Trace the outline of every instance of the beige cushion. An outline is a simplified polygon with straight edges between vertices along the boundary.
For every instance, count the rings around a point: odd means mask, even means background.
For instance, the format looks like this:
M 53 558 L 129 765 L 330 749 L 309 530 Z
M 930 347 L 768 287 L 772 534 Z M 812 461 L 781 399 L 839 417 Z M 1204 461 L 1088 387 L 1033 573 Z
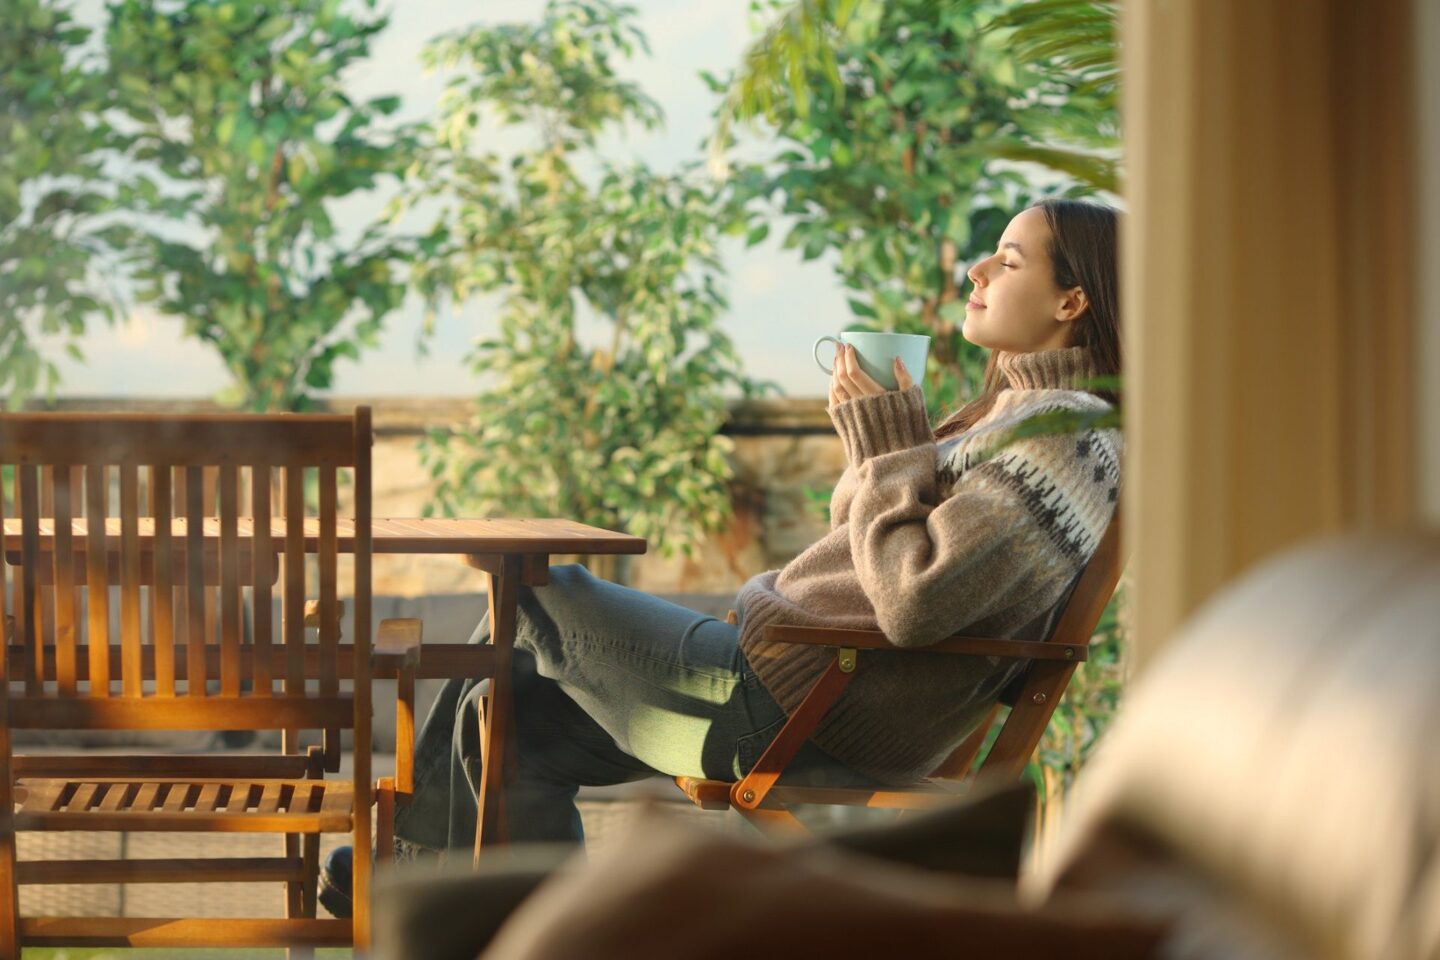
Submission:
M 1032 893 L 1043 897 L 1067 871 L 1084 871 L 1104 838 L 1131 836 L 1159 848 L 1193 880 L 1232 899 L 1241 909 L 1260 916 L 1312 956 L 1377 960 L 1434 960 L 1440 952 L 1440 533 L 1335 538 L 1298 548 L 1250 572 L 1199 611 L 1130 692 L 1120 717 L 1079 784 L 1069 821 Z

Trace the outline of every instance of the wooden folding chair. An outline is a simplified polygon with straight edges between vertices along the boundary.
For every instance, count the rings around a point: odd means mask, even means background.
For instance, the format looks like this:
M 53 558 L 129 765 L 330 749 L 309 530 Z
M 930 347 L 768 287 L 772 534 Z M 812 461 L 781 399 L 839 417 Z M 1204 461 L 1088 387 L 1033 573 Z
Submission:
M 976 760 L 1001 709 L 999 704 L 928 778 L 914 785 L 875 790 L 783 785 L 781 775 L 862 666 L 864 650 L 886 650 L 889 655 L 905 655 L 880 632 L 773 625 L 766 629 L 766 640 L 833 647 L 836 655 L 752 769 L 737 782 L 678 776 L 675 781 L 693 803 L 705 809 L 734 809 L 759 828 L 804 830 L 787 805 L 799 803 L 849 805 L 905 810 L 929 807 L 963 793 L 978 778 L 1013 781 L 1024 772 L 1077 665 L 1087 659 L 1088 644 L 1118 581 L 1122 568 L 1119 504 L 1100 544 L 1071 589 L 1050 635 L 1042 641 L 954 636 L 916 652 L 1005 657 L 1030 661 L 1025 672 L 1002 699 L 1011 706 L 988 753 L 977 769 Z
M 6 562 L 0 565 L 0 613 L 8 624 L 0 702 L 0 958 L 17 958 L 22 946 L 288 946 L 306 954 L 314 945 L 368 945 L 370 860 L 356 857 L 354 921 L 317 919 L 314 892 L 320 832 L 349 832 L 357 851 L 370 847 L 370 581 L 371 417 L 363 406 L 352 416 L 152 416 L 84 414 L 0 415 L 0 465 L 13 472 L 13 501 L 0 494 Z M 287 885 L 286 918 L 19 917 L 19 883 L 168 883 L 281 881 Z M 276 858 L 17 862 L 16 831 L 258 832 L 304 837 L 305 843 Z M 12 729 L 321 731 L 322 745 L 301 755 L 19 756 L 12 750 Z M 338 556 L 341 546 L 337 501 L 340 470 L 353 472 L 354 524 L 344 546 L 354 554 L 355 629 L 352 644 L 339 644 Z M 307 554 L 316 561 L 318 643 L 305 643 Z M 350 779 L 324 780 L 323 772 L 339 770 L 341 729 L 353 730 L 353 767 Z M 393 650 L 412 624 L 386 622 L 377 647 Z M 214 468 L 219 515 L 208 519 L 203 476 Z M 318 482 L 319 517 L 305 516 L 306 473 Z M 409 653 L 380 653 L 375 669 L 393 674 Z M 271 589 L 281 582 L 281 637 L 275 638 Z M 243 643 L 241 624 L 248 603 L 254 640 Z M 184 595 L 186 619 L 177 623 L 175 599 Z M 112 616 L 112 591 L 118 587 L 118 617 Z M 54 518 L 41 520 L 43 498 Z M 150 493 L 142 511 L 141 483 Z

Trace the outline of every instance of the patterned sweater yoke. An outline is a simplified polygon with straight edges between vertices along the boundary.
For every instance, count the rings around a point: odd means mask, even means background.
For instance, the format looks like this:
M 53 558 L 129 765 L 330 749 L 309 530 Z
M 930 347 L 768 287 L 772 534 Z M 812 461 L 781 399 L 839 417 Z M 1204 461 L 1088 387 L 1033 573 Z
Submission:
M 831 531 L 783 568 L 753 577 L 738 594 L 742 649 L 768 691 L 791 713 L 833 655 L 822 649 L 766 642 L 762 629 L 771 623 L 882 630 L 896 647 L 921 648 L 958 632 L 1001 637 L 1042 637 L 1056 606 L 1098 545 L 1118 500 L 1122 446 L 1118 430 L 1087 427 L 1074 432 L 1028 435 L 1016 429 L 1039 414 L 1103 414 L 1109 404 L 1076 386 L 1095 372 L 1083 347 L 1026 354 L 1002 354 L 998 364 L 1008 384 L 986 415 L 969 430 L 937 442 L 928 425 L 920 387 L 850 400 L 830 409 L 849 462 L 831 496 Z M 968 734 L 1023 665 L 997 658 L 867 650 L 862 670 L 816 731 L 815 744 L 853 768 L 887 782 L 908 782 L 926 775 Z

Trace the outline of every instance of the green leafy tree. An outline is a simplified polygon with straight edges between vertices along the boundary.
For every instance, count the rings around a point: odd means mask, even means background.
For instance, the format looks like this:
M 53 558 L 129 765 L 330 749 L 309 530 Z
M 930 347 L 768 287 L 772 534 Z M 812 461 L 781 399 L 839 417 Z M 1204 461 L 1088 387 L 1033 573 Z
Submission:
M 393 237 L 386 223 L 376 220 L 353 237 L 339 235 L 331 219 L 332 202 L 395 182 L 414 159 L 412 134 L 383 121 L 399 107 L 398 96 L 357 102 L 343 91 L 344 73 L 366 60 L 372 40 L 388 23 L 368 0 L 352 15 L 335 0 L 122 0 L 109 6 L 108 50 L 120 105 L 134 134 L 130 157 L 143 168 L 126 188 L 125 202 L 141 213 L 132 242 L 137 298 L 182 321 L 186 333 L 215 348 L 234 380 L 228 399 L 250 411 L 303 409 L 310 391 L 329 388 L 335 364 L 375 344 L 385 316 L 401 303 L 407 288 L 401 271 L 414 254 L 414 244 Z
M 113 319 L 112 299 L 101 293 L 95 280 L 95 260 L 108 252 L 102 220 L 111 198 L 102 187 L 101 167 L 115 139 L 96 117 L 104 99 L 104 86 L 80 52 L 90 31 L 76 24 L 64 6 L 43 0 L 0 0 L 0 191 L 0 394 L 13 409 L 38 390 L 52 391 L 58 379 L 57 368 L 36 343 L 36 335 L 58 338 L 77 359 L 88 321 Z
M 839 4 L 815 2 L 785 8 L 790 16 L 810 7 L 814 15 L 793 22 L 822 36 L 814 43 L 789 42 L 781 51 L 791 57 L 785 75 L 791 97 L 758 82 L 751 91 L 745 77 L 714 87 L 753 100 L 780 140 L 780 148 L 765 162 L 740 169 L 732 180 L 739 201 L 748 201 L 758 221 L 748 235 L 753 244 L 766 236 L 777 211 L 792 220 L 784 245 L 799 248 L 805 260 L 831 253 L 841 282 L 849 289 L 855 328 L 930 334 L 934 338 L 925 385 L 932 411 L 950 410 L 979 387 L 985 354 L 962 338 L 964 264 L 993 249 L 1010 216 L 1040 195 L 1021 171 L 996 163 L 974 145 L 1021 132 L 1026 121 L 1026 99 L 1036 82 L 989 23 L 1006 5 L 996 0 L 968 0 L 944 5 L 925 0 L 892 0 L 886 3 Z M 790 38 L 800 26 L 775 33 Z M 746 70 L 758 70 L 753 53 Z
M 426 50 L 426 62 L 456 71 L 448 85 L 419 199 L 445 204 L 439 228 L 447 243 L 421 277 L 430 296 L 460 301 L 480 293 L 499 297 L 498 335 L 480 341 L 469 360 L 477 376 L 488 381 L 466 429 L 433 433 L 423 451 L 437 482 L 435 510 L 493 515 L 562 516 L 646 537 L 663 553 L 689 552 L 707 530 L 719 528 L 729 515 L 730 442 L 717 432 L 726 417 L 726 386 L 751 387 L 719 319 L 726 306 L 717 246 L 724 230 L 739 223 L 695 169 L 667 175 L 641 165 L 612 168 L 595 152 L 597 134 L 627 122 L 650 128 L 661 122 L 659 106 L 616 72 L 616 62 L 645 46 L 630 8 L 598 0 L 549 3 L 539 22 L 484 27 L 439 39 Z M 480 147 L 489 124 L 522 128 L 531 144 L 507 157 Z M 598 561 L 604 575 L 623 579 L 624 566 Z
M 986 32 L 998 33 L 1016 61 L 1028 65 L 1034 83 L 1016 103 L 1018 124 L 1013 128 L 996 130 L 957 147 L 980 157 L 1041 164 L 1093 189 L 1117 193 L 1119 176 L 1117 3 L 1112 0 L 1028 0 L 1009 4 L 985 24 Z M 712 150 L 723 154 L 736 122 L 761 117 L 773 119 L 782 103 L 792 102 L 795 114 L 804 120 L 817 77 L 843 97 L 838 41 L 855 24 L 876 18 L 885 0 L 788 0 L 770 4 L 776 15 L 748 50 L 738 71 L 728 84 L 712 140 Z

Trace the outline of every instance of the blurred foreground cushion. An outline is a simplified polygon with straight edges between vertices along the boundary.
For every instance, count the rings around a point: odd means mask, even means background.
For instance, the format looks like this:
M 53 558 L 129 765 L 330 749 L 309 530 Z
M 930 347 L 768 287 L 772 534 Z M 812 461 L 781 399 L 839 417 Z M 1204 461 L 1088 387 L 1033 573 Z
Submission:
M 377 955 L 392 960 L 470 960 L 485 947 L 516 907 L 556 869 L 580 868 L 584 861 L 571 847 L 519 846 L 489 850 L 475 869 L 462 851 L 442 870 L 425 861 L 403 864 L 376 878 L 375 942 Z M 998 790 L 977 791 L 962 801 L 880 826 L 854 828 L 782 844 L 791 856 L 806 856 L 813 847 L 833 847 L 916 870 L 1002 881 L 1012 890 L 1018 876 L 1027 829 L 1033 817 L 1034 791 L 1027 783 Z M 643 831 L 656 807 L 637 809 L 634 830 Z M 733 822 L 717 816 L 705 822 L 717 826 Z
M 1226 957 L 1319 957 L 1340 960 L 1437 960 L 1440 956 L 1440 533 L 1416 533 L 1329 538 L 1285 553 L 1249 572 L 1198 611 L 1128 693 L 1121 715 L 1080 780 L 1048 871 L 1029 892 L 1038 900 L 1068 886 L 1110 890 L 1128 901 L 1167 907 L 1181 920 L 1167 956 L 1192 960 Z
M 963 878 L 915 869 L 821 844 L 798 849 L 719 833 L 665 813 L 634 819 L 606 856 L 584 866 L 557 872 L 502 927 L 483 960 L 642 960 L 880 956 L 960 956 L 1052 959 L 1057 956 L 1119 960 L 1152 956 L 1163 935 L 1163 923 L 1116 909 L 1109 900 L 1068 896 L 1031 911 L 1019 906 L 1012 883 Z

